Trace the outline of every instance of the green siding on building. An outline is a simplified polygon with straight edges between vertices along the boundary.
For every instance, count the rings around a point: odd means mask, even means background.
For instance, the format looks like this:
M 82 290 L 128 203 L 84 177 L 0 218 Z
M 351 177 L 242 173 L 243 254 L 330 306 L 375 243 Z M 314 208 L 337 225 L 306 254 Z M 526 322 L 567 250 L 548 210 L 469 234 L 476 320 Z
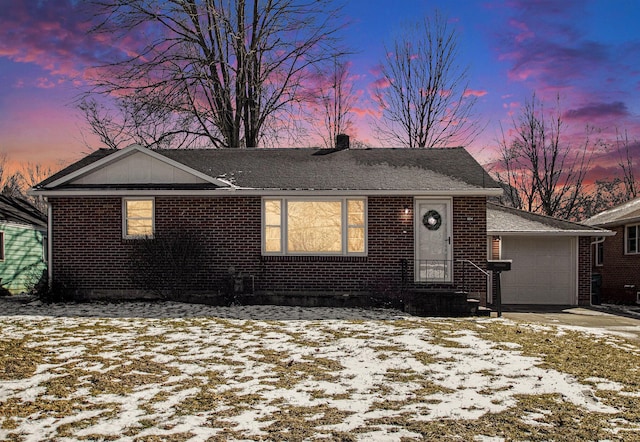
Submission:
M 47 266 L 44 260 L 44 244 L 46 239 L 44 230 L 35 229 L 30 226 L 24 226 L 0 222 L 0 232 L 3 232 L 4 240 L 4 258 L 0 263 L 0 275 L 2 286 L 14 294 L 20 293 L 29 290 L 42 275 Z

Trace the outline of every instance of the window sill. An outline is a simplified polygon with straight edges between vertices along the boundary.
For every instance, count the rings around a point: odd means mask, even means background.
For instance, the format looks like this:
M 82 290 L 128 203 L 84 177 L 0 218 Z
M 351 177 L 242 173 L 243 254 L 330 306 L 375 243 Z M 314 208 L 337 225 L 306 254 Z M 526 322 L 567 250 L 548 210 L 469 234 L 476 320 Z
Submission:
M 261 261 L 266 262 L 365 262 L 369 259 L 367 256 L 331 255 L 324 256 L 314 255 L 261 255 Z

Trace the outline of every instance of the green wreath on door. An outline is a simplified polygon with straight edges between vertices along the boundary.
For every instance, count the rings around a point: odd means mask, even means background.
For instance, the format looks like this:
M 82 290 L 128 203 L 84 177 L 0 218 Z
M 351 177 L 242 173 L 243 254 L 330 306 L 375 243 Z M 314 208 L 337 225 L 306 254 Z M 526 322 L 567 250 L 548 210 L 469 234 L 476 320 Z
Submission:
M 442 223 L 442 219 L 440 214 L 435 210 L 430 210 L 425 213 L 422 221 L 424 226 L 428 229 L 434 231 L 439 229 Z

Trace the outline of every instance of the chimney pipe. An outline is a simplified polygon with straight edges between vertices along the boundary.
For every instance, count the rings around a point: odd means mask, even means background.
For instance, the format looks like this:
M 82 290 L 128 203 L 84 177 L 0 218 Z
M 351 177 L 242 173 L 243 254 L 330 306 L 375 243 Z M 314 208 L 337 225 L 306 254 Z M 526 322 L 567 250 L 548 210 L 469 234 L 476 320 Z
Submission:
M 350 143 L 349 136 L 345 134 L 338 134 L 336 137 L 336 150 L 340 150 L 349 149 L 350 145 Z

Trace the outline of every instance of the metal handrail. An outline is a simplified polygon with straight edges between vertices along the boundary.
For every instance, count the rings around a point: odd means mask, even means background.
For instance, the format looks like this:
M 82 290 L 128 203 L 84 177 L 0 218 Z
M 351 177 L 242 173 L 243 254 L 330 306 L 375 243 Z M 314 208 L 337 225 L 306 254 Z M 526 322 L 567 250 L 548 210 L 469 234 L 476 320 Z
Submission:
M 488 277 L 490 276 L 490 273 L 484 270 L 477 265 L 473 262 L 467 259 L 458 259 L 455 261 L 460 262 L 465 262 L 470 264 L 478 270 L 484 274 Z

